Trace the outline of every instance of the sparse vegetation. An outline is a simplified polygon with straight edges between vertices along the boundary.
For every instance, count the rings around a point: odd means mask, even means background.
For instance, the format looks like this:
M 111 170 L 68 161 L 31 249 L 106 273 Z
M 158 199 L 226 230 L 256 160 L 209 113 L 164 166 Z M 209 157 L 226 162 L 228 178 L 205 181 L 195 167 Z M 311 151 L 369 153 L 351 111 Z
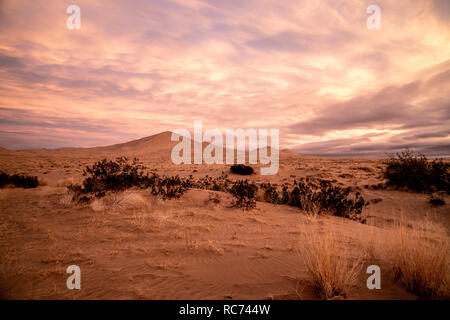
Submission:
M 223 174 L 215 178 L 211 177 L 207 175 L 206 176 L 195 181 L 193 180 L 192 176 L 189 177 L 190 181 L 192 181 L 192 185 L 194 188 L 210 190 L 215 191 L 229 192 L 230 185 L 232 184 L 232 181 L 228 179 L 228 175 L 227 174 Z
M 361 167 L 354 167 L 350 168 L 353 170 L 357 170 L 369 172 L 373 172 L 374 170 L 372 168 L 368 167 L 359 166 Z
M 10 185 L 17 187 L 26 188 L 35 188 L 39 186 L 39 181 L 37 176 L 29 176 L 21 174 L 16 174 L 10 175 L 6 173 L 2 172 L 0 172 L 0 188 L 5 186 Z
M 104 160 L 97 162 L 92 166 L 87 166 L 83 173 L 85 178 L 81 184 L 71 184 L 66 187 L 73 193 L 73 200 L 79 202 L 88 202 L 95 198 L 101 198 L 105 196 L 107 192 L 117 193 L 132 188 L 137 188 L 144 189 L 150 188 L 152 194 L 160 196 L 164 199 L 174 198 L 178 198 L 190 187 L 190 180 L 181 178 L 177 176 L 169 177 L 161 177 L 155 173 L 150 174 L 144 174 L 145 167 L 136 158 L 131 161 L 125 157 L 120 157 L 115 160 L 102 159 Z
M 249 210 L 256 207 L 256 192 L 258 188 L 254 183 L 250 183 L 246 180 L 239 180 L 234 183 L 230 189 L 230 193 L 234 196 L 233 202 L 233 206 L 247 210 Z
M 93 198 L 100 198 L 105 196 L 107 192 L 119 192 L 134 187 L 142 187 L 147 181 L 146 177 L 143 172 L 144 168 L 135 157 L 131 163 L 126 157 L 120 157 L 115 160 L 110 160 L 104 159 L 91 166 L 87 166 L 83 173 L 84 179 L 81 185 L 77 184 L 71 184 L 66 187 L 74 193 L 74 200 L 81 202 L 89 201 Z
M 276 203 L 280 203 L 279 198 L 279 194 L 276 187 L 269 183 L 263 183 L 261 184 L 261 188 L 263 191 L 263 199 L 264 201 L 276 204 Z
M 105 159 L 87 167 L 83 173 L 86 179 L 80 184 L 71 184 L 67 187 L 73 194 L 73 200 L 79 202 L 88 202 L 96 198 L 103 198 L 108 191 L 113 193 L 126 190 L 131 188 L 150 189 L 152 195 L 159 196 L 164 199 L 179 198 L 190 188 L 196 188 L 230 193 L 233 197 L 233 206 L 249 210 L 256 207 L 256 193 L 259 188 L 255 183 L 245 180 L 231 181 L 226 174 L 216 177 L 205 176 L 196 180 L 191 176 L 184 178 L 178 176 L 162 177 L 155 173 L 144 174 L 145 167 L 139 163 L 138 158 L 130 161 L 126 158 L 122 157 L 115 160 Z M 351 188 L 342 188 L 333 184 L 329 181 L 319 179 L 314 181 L 303 178 L 294 181 L 293 185 L 285 184 L 280 192 L 276 186 L 269 183 L 260 185 L 264 195 L 263 200 L 275 204 L 285 204 L 297 207 L 308 212 L 318 213 L 322 212 L 355 220 L 360 220 L 360 215 L 366 203 L 359 192 L 352 194 Z
M 209 192 L 208 194 L 208 198 L 209 199 L 205 200 L 205 204 L 208 203 L 212 203 L 217 204 L 221 202 L 219 195 L 219 194 L 213 192 Z
M 147 186 L 152 188 L 152 194 L 155 195 L 160 196 L 164 199 L 180 198 L 192 185 L 190 180 L 179 177 L 180 176 L 162 177 L 162 178 L 155 174 L 154 174 L 148 179 Z
M 245 164 L 237 164 L 239 165 L 235 165 L 231 166 L 230 171 L 233 173 L 241 175 L 249 175 L 253 174 L 254 171 L 252 167 L 244 165 Z
M 404 223 L 400 223 L 391 230 L 381 249 L 386 255 L 386 260 L 390 264 L 394 277 L 394 281 L 399 283 L 407 289 L 423 298 L 449 298 L 449 285 L 447 259 L 448 239 L 445 231 L 441 227 L 430 222 L 426 222 L 421 224 L 420 228 L 412 228 Z
M 417 154 L 407 149 L 406 151 L 389 156 L 390 158 L 387 162 L 387 166 L 385 170 L 385 177 L 389 186 L 406 187 L 412 190 L 422 192 L 444 191 L 450 194 L 450 180 L 449 163 L 445 162 L 441 159 L 429 160 L 422 154 Z
M 307 178 L 302 178 L 297 181 L 296 179 L 290 189 L 288 185 L 284 185 L 280 194 L 276 188 L 269 183 L 260 185 L 264 189 L 267 201 L 277 204 L 286 204 L 297 207 L 308 212 L 321 213 L 327 213 L 332 215 L 344 217 L 356 220 L 361 220 L 360 216 L 363 209 L 367 204 L 359 192 L 352 194 L 351 188 L 343 188 L 333 184 L 329 181 L 320 179 L 313 181 Z
M 320 230 L 317 223 L 314 220 L 305 226 L 305 232 L 299 242 L 299 250 L 306 264 L 307 269 L 311 277 L 310 281 L 317 294 L 323 299 L 341 299 L 346 298 L 351 290 L 355 285 L 360 271 L 362 267 L 363 259 L 362 254 L 354 258 L 350 257 L 348 250 L 339 246 L 342 241 L 338 233 L 334 231 L 326 224 L 324 230 Z
M 302 256 L 298 261 L 302 265 L 295 272 L 302 286 L 308 279 L 322 299 L 342 299 L 350 296 L 353 285 L 365 290 L 365 270 L 361 271 L 362 259 L 369 258 L 364 262 L 380 265 L 382 269 L 384 288 L 388 288 L 388 281 L 393 281 L 422 298 L 449 298 L 448 239 L 445 229 L 436 228 L 416 221 L 418 210 L 428 210 L 424 205 L 443 206 L 448 199 L 444 191 L 430 192 L 427 200 L 426 195 L 393 193 L 394 201 L 386 197 L 391 188 L 381 192 L 367 192 L 372 205 L 384 200 L 385 204 L 372 211 L 368 226 L 316 214 L 323 213 L 361 221 L 361 213 L 366 204 L 357 187 L 346 188 L 337 181 L 324 180 L 319 177 L 335 178 L 341 171 L 330 174 L 311 174 L 310 179 L 285 174 L 274 179 L 261 177 L 245 180 L 248 176 L 223 175 L 187 177 L 160 175 L 152 172 L 171 170 L 170 166 L 148 170 L 136 159 L 119 158 L 90 163 L 80 181 L 77 176 L 56 180 L 70 174 L 51 174 L 52 186 L 25 193 L 26 198 L 20 198 L 24 192 L 5 188 L 0 195 L 5 211 L 13 213 L 34 204 L 43 215 L 26 214 L 20 215 L 9 214 L 5 216 L 5 226 L 0 233 L 5 239 L 10 233 L 13 244 L 16 230 L 26 224 L 34 232 L 45 232 L 45 240 L 58 241 L 62 239 L 54 228 L 60 224 L 59 214 L 77 212 L 72 239 L 96 241 L 103 229 L 108 237 L 114 235 L 118 243 L 125 242 L 123 247 L 107 248 L 107 253 L 128 259 L 129 255 L 118 254 L 130 248 L 134 252 L 150 252 L 147 246 L 133 244 L 136 231 L 144 232 L 149 241 L 158 240 L 163 255 L 175 256 L 183 244 L 183 232 L 186 232 L 186 247 L 202 255 L 222 254 L 229 251 L 228 246 L 232 246 L 232 251 L 245 256 L 241 263 L 285 255 L 290 255 L 298 249 Z M 9 175 L 0 173 L 1 186 L 20 180 L 16 185 L 25 186 L 23 175 Z M 263 207 L 254 214 L 239 216 L 238 210 L 224 208 L 232 201 L 233 207 L 251 210 L 257 205 Z M 191 193 L 182 201 L 167 202 L 160 199 L 180 198 L 190 188 L 201 189 Z M 404 290 L 396 290 L 395 298 L 414 297 Z M 415 201 L 404 210 L 397 210 L 405 199 Z M 397 226 L 399 211 L 408 215 L 406 221 Z M 430 211 L 439 218 L 447 213 L 445 208 Z M 51 231 L 42 228 L 40 218 L 51 224 Z M 89 202 L 80 207 L 73 208 L 73 200 Z M 386 211 L 377 216 L 376 210 L 391 209 L 393 214 L 388 217 Z M 392 291 L 387 294 L 373 290 L 374 294 L 390 298 Z M 303 228 L 293 230 L 292 226 L 306 221 Z M 292 239 L 298 233 L 301 241 L 291 245 Z M 283 276 L 290 273 L 290 268 L 280 269 Z M 157 263 L 164 268 L 167 264 L 163 258 Z M 42 260 L 48 264 L 56 259 L 49 257 Z M 366 188 L 385 189 L 384 184 Z M 54 187 L 68 186 L 69 192 Z M 373 177 L 365 183 L 379 183 Z M 177 171 L 189 175 L 191 169 Z M 363 298 L 376 297 L 364 292 Z M 19 172 L 15 167 L 10 166 L 11 172 Z M 45 213 L 47 209 L 54 210 L 52 215 Z M 226 233 L 217 238 L 216 232 Z M 288 205 L 300 210 L 286 209 Z M 261 204 L 262 200 L 275 205 Z M 98 253 L 91 251 L 88 258 Z M 19 206 L 15 207 L 10 205 L 18 202 Z M 355 298 L 361 297 L 357 290 Z M 368 171 L 359 167 L 353 169 Z M 251 253 L 249 260 L 245 253 Z M 379 246 L 379 251 L 371 249 Z M 304 216 L 303 212 L 313 213 Z M 292 214 L 295 210 L 301 214 Z M 279 232 L 287 234 L 281 237 Z

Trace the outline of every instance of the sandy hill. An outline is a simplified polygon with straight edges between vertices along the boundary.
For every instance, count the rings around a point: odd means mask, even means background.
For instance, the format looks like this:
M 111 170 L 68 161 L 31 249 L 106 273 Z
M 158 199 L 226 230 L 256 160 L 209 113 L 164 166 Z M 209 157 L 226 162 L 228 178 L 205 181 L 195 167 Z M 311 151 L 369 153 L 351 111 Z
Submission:
M 175 146 L 177 142 L 171 141 L 172 132 L 166 131 L 161 133 L 139 139 L 130 141 L 129 142 L 100 147 L 90 148 L 89 147 L 90 151 L 96 152 L 97 151 L 101 152 L 108 151 L 106 152 L 128 153 L 132 152 L 137 154 L 146 153 L 144 154 L 168 150 Z
M 178 143 L 171 141 L 172 132 L 167 131 L 161 133 L 135 140 L 123 143 L 105 146 L 85 148 L 77 148 L 73 147 L 69 148 L 45 149 L 30 149 L 26 150 L 10 151 L 6 149 L 0 149 L 0 153 L 7 153 L 9 152 L 17 156 L 21 155 L 28 156 L 32 155 L 46 157 L 58 156 L 71 157 L 114 157 L 118 156 L 137 157 L 158 157 L 162 155 L 167 155 L 167 158 L 170 158 L 170 150 Z
M 12 152 L 11 151 L 2 147 L 0 147 L 0 154 L 4 154 Z
M 69 148 L 47 149 L 34 149 L 14 151 L 10 151 L 0 147 L 0 153 L 4 154 L 9 153 L 19 155 L 49 156 L 82 157 L 107 157 L 107 158 L 120 156 L 135 157 L 142 159 L 158 159 L 166 161 L 170 160 L 171 152 L 174 146 L 178 144 L 178 141 L 171 141 L 172 132 L 166 131 L 157 134 L 123 143 L 106 146 L 93 147 L 89 148 Z M 291 159 L 300 156 L 287 148 L 280 151 L 280 160 L 285 159 Z M 194 151 L 193 140 L 191 146 L 192 160 Z M 203 142 L 203 149 L 210 144 L 206 142 Z M 225 162 L 226 149 L 224 146 L 223 151 Z
M 168 131 L 164 132 L 147 137 L 123 143 L 103 147 L 89 148 L 89 152 L 110 152 L 118 154 L 142 156 L 146 157 L 150 156 L 167 156 L 169 159 L 173 147 L 178 144 L 181 139 L 178 141 L 171 141 L 172 132 Z M 298 157 L 298 154 L 288 149 L 284 149 L 280 151 L 280 157 L 286 157 L 290 158 L 294 157 Z M 194 145 L 194 141 L 191 139 L 191 148 L 192 158 L 193 160 Z M 206 142 L 202 142 L 203 150 L 211 143 Z M 223 151 L 225 157 L 227 150 L 224 146 Z M 269 148 L 269 154 L 271 149 Z

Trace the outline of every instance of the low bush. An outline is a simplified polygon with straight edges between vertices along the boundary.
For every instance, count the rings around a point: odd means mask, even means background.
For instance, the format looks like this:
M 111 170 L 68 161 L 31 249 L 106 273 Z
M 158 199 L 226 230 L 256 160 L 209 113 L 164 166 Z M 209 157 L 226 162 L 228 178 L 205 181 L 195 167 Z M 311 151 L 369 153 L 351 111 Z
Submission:
M 155 174 L 152 175 L 149 180 L 148 186 L 151 186 L 153 195 L 161 196 L 164 199 L 180 198 L 192 185 L 190 180 L 182 178 L 178 176 L 164 177 L 161 178 Z
M 230 192 L 234 198 L 233 201 L 233 206 L 247 210 L 249 210 L 256 207 L 256 192 L 258 188 L 254 183 L 250 183 L 246 180 L 239 180 L 234 183 L 230 188 Z
M 281 202 L 279 198 L 280 197 L 278 192 L 276 186 L 274 186 L 269 183 L 262 183 L 261 186 L 262 191 L 263 189 L 264 195 L 264 201 L 269 202 L 275 204 L 277 204 Z
M 10 175 L 6 173 L 2 172 L 0 172 L 0 187 L 2 187 L 8 185 L 12 185 L 16 187 L 27 188 L 35 188 L 39 186 L 39 181 L 37 176 L 29 176 L 21 174 L 16 174 Z
M 429 199 L 429 203 L 433 206 L 435 207 L 442 206 L 446 204 L 444 199 L 438 195 L 431 195 Z
M 222 174 L 222 175 L 215 178 L 211 177 L 207 175 L 206 176 L 195 181 L 194 182 L 191 175 L 190 179 L 192 182 L 193 187 L 200 189 L 205 189 L 215 191 L 229 192 L 230 184 L 231 186 L 232 181 L 228 179 L 228 175 L 224 174 Z
M 94 198 L 100 198 L 105 196 L 107 192 L 119 192 L 134 187 L 141 187 L 147 183 L 147 177 L 143 175 L 144 166 L 138 163 L 138 159 L 134 158 L 131 162 L 125 157 L 120 157 L 113 160 L 102 159 L 104 160 L 95 163 L 91 166 L 87 166 L 83 172 L 84 179 L 81 185 L 77 184 L 71 184 L 66 187 L 74 193 L 74 200 L 81 202 L 88 201 Z
M 219 204 L 221 201 L 219 194 L 211 192 L 209 192 L 208 194 L 208 198 L 209 199 L 205 200 L 205 204 L 211 203 L 215 204 Z
M 155 173 L 151 174 L 144 174 L 145 167 L 136 158 L 131 161 L 125 157 L 120 157 L 113 160 L 104 159 L 91 166 L 87 166 L 83 173 L 85 178 L 81 184 L 71 184 L 66 187 L 73 193 L 73 200 L 79 202 L 88 202 L 95 198 L 102 198 L 109 192 L 113 193 L 123 191 L 131 188 L 150 189 L 152 194 L 160 196 L 164 199 L 174 198 L 178 198 L 190 187 L 192 183 L 190 179 L 184 179 L 177 176 L 169 177 L 161 177 Z
M 253 174 L 254 171 L 252 167 L 244 165 L 245 164 L 237 164 L 239 165 L 235 165 L 231 166 L 230 171 L 233 173 L 241 175 L 249 175 Z
M 360 215 L 365 205 L 367 204 L 359 192 L 357 192 L 351 195 L 353 189 L 339 187 L 326 180 L 318 180 L 317 184 L 312 182 L 307 179 L 302 179 L 297 183 L 301 201 L 301 207 L 307 211 L 315 210 L 324 211 L 336 216 L 346 217 L 355 220 L 360 220 Z
M 387 180 L 387 184 L 391 186 L 402 187 L 406 187 L 412 190 L 422 192 L 444 191 L 450 194 L 450 180 L 449 163 L 445 162 L 441 159 L 429 160 L 422 154 L 417 154 L 407 149 L 406 151 L 392 155 L 390 157 L 386 164 L 387 164 L 384 175 Z
M 359 192 L 352 194 L 351 188 L 344 188 L 334 185 L 329 181 L 321 179 L 313 181 L 307 178 L 301 178 L 299 181 L 295 180 L 292 188 L 286 185 L 283 186 L 281 193 L 273 186 L 270 183 L 261 185 L 265 192 L 266 201 L 276 204 L 286 204 L 297 207 L 308 212 L 318 213 L 322 212 L 355 220 L 361 220 L 360 216 L 363 209 L 367 204 Z

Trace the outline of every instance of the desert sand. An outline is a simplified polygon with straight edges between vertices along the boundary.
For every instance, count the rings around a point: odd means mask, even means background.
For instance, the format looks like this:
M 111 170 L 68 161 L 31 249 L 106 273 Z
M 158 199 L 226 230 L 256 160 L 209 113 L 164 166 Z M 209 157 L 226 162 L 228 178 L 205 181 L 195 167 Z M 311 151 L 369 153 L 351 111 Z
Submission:
M 280 150 L 280 170 L 276 176 L 261 176 L 258 171 L 248 179 L 257 182 L 284 183 L 298 177 L 320 177 L 361 192 L 370 204 L 364 210 L 365 224 L 340 217 L 326 216 L 312 217 L 297 208 L 258 201 L 255 209 L 248 211 L 230 207 L 231 196 L 226 193 L 203 190 L 190 190 L 179 199 L 163 200 L 151 195 L 147 190 L 128 190 L 85 205 L 73 203 L 65 187 L 70 183 L 81 181 L 84 167 L 104 158 L 112 159 L 118 156 L 138 157 L 148 169 L 159 174 L 201 177 L 207 175 L 215 177 L 229 172 L 229 165 L 174 165 L 170 160 L 170 150 L 176 142 L 171 142 L 169 131 L 157 135 L 123 144 L 93 148 L 66 148 L 53 150 L 41 149 L 14 151 L 0 149 L 0 168 L 6 173 L 23 173 L 37 176 L 47 184 L 34 189 L 6 188 L 0 189 L 0 294 L 2 299 L 319 299 L 308 281 L 310 276 L 300 251 L 302 235 L 314 223 L 318 233 L 329 227 L 338 234 L 342 253 L 357 257 L 364 256 L 364 263 L 355 286 L 346 299 L 418 299 L 416 295 L 394 282 L 384 255 L 370 255 L 371 240 L 383 238 L 384 232 L 397 221 L 406 221 L 412 227 L 421 226 L 424 220 L 440 225 L 446 238 L 450 227 L 450 213 L 447 205 L 433 209 L 427 201 L 427 195 L 397 190 L 380 190 L 364 187 L 383 183 L 383 159 L 337 159 L 302 156 L 288 150 Z M 380 265 L 382 272 L 382 290 L 368 290 L 366 286 L 366 267 L 373 264 Z M 81 269 L 81 290 L 68 290 L 66 267 L 77 264 Z M 208 201 L 214 192 L 219 197 L 219 202 Z M 229 174 L 230 179 L 242 179 L 239 175 Z M 447 204 L 450 199 L 444 195 Z

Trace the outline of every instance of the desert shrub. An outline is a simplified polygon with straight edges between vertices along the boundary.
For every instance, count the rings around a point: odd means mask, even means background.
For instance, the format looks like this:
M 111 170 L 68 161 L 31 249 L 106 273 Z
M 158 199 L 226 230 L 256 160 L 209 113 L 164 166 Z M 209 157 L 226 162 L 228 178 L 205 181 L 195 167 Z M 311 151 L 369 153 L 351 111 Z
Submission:
M 230 171 L 233 173 L 241 175 L 249 175 L 253 174 L 254 171 L 252 167 L 244 165 L 245 164 L 237 164 L 239 165 L 235 165 L 231 166 Z
M 16 174 L 10 175 L 6 173 L 2 172 L 0 172 L 0 187 L 2 187 L 6 185 L 12 185 L 16 187 L 27 188 L 35 188 L 39 186 L 39 181 L 37 176 L 29 176 L 21 174 Z
M 244 210 L 249 210 L 256 207 L 256 192 L 258 188 L 254 183 L 250 183 L 246 180 L 238 180 L 233 184 L 229 190 L 233 197 L 234 197 L 232 205 L 236 207 L 246 209 Z
M 144 174 L 145 167 L 139 163 L 136 158 L 131 161 L 123 157 L 113 160 L 104 159 L 91 166 L 87 166 L 83 173 L 84 179 L 81 184 L 71 184 L 66 187 L 73 195 L 73 201 L 82 202 L 88 202 L 95 198 L 102 198 L 109 192 L 113 193 L 123 191 L 131 188 L 150 189 L 153 196 L 160 196 L 164 199 L 179 198 L 190 188 L 196 188 L 230 193 L 234 197 L 233 206 L 252 210 L 256 205 L 256 193 L 258 186 L 245 180 L 232 182 L 225 173 L 215 178 L 208 176 L 194 180 L 192 176 L 185 178 L 177 176 L 162 177 L 155 173 L 149 174 Z M 298 207 L 309 212 L 316 212 L 325 211 L 332 214 L 357 220 L 365 203 L 359 192 L 350 197 L 351 190 L 332 185 L 330 181 L 320 180 L 314 183 L 305 178 L 295 182 L 291 190 L 287 185 L 283 186 L 280 194 L 276 186 L 269 183 L 260 185 L 264 195 L 263 200 L 275 204 L 286 204 Z
M 269 183 L 264 183 L 260 185 L 261 188 L 264 192 L 264 201 L 276 204 L 280 203 L 279 194 L 276 187 L 272 185 Z
M 279 199 L 279 203 L 284 204 L 288 204 L 289 202 L 290 196 L 289 187 L 287 185 L 283 185 L 280 198 Z
M 68 193 L 72 195 L 72 201 L 79 202 L 77 203 L 87 202 L 93 199 L 94 196 L 90 194 L 83 189 L 82 185 L 78 184 L 69 184 L 68 186 L 67 184 L 67 189 Z
M 441 206 L 445 205 L 445 200 L 439 195 L 435 195 L 431 194 L 429 198 L 429 203 L 433 206 L 438 207 L 436 206 Z
M 84 179 L 81 185 L 75 184 L 67 185 L 68 189 L 74 193 L 74 199 L 81 201 L 88 201 L 93 197 L 100 198 L 105 196 L 107 192 L 119 192 L 134 187 L 141 187 L 145 185 L 148 177 L 144 175 L 144 166 L 140 164 L 136 158 L 130 162 L 128 158 L 124 157 L 120 157 L 113 160 L 104 159 L 95 163 L 91 166 L 87 166 L 83 172 Z
M 449 164 L 445 162 L 441 159 L 429 160 L 422 154 L 416 154 L 409 150 L 391 156 L 387 163 L 384 176 L 387 180 L 387 184 L 391 186 L 402 187 L 406 187 L 412 190 L 429 192 L 436 191 L 445 191 L 450 194 L 450 179 Z
M 4 187 L 2 186 L 9 184 L 9 175 L 3 172 L 0 172 L 0 187 Z
M 190 177 L 192 182 L 192 186 L 199 189 L 204 189 L 208 190 L 217 191 L 228 192 L 230 187 L 230 185 L 232 182 L 228 179 L 228 175 L 224 174 L 214 178 L 207 175 L 206 176 L 195 181 L 192 181 L 192 177 Z
M 37 176 L 31 176 L 15 174 L 11 176 L 10 177 L 11 183 L 17 187 L 28 188 L 34 188 L 38 187 L 39 183 Z
M 131 161 L 124 157 L 120 157 L 113 160 L 104 159 L 91 166 L 87 166 L 83 173 L 84 179 L 81 184 L 71 184 L 66 187 L 73 193 L 73 200 L 79 202 L 87 202 L 95 198 L 102 198 L 109 192 L 113 193 L 123 191 L 131 188 L 150 189 L 152 194 L 160 196 L 164 199 L 179 198 L 192 184 L 191 178 L 185 179 L 178 176 L 166 177 L 161 177 L 155 173 L 150 174 L 144 174 L 145 167 L 136 158 Z
M 330 181 L 324 180 L 318 180 L 318 183 L 314 183 L 306 179 L 301 179 L 297 185 L 300 191 L 301 207 L 307 211 L 310 211 L 318 209 L 332 214 L 332 215 L 344 217 L 356 220 L 360 219 L 360 215 L 366 203 L 364 199 L 358 191 L 351 196 L 352 188 L 344 188 L 334 185 Z
M 221 202 L 219 194 L 212 192 L 208 192 L 208 198 L 209 199 L 205 200 L 205 204 L 210 203 L 219 204 Z
M 186 191 L 191 187 L 191 181 L 188 179 L 184 179 L 178 176 L 164 177 L 161 178 L 155 174 L 152 175 L 149 180 L 148 186 L 151 186 L 152 190 L 152 194 L 160 196 L 164 199 L 180 198 L 184 193 Z
M 293 186 L 290 189 L 286 184 L 282 188 L 281 193 L 273 186 L 269 183 L 260 185 L 265 192 L 266 201 L 277 204 L 287 204 L 291 206 L 297 207 L 308 212 L 313 213 L 323 212 L 338 216 L 349 218 L 355 220 L 360 220 L 360 215 L 365 205 L 367 204 L 359 192 L 352 194 L 351 188 L 343 188 L 337 185 L 333 185 L 330 181 L 319 179 L 313 181 L 307 178 L 302 178 L 299 180 L 294 180 Z

